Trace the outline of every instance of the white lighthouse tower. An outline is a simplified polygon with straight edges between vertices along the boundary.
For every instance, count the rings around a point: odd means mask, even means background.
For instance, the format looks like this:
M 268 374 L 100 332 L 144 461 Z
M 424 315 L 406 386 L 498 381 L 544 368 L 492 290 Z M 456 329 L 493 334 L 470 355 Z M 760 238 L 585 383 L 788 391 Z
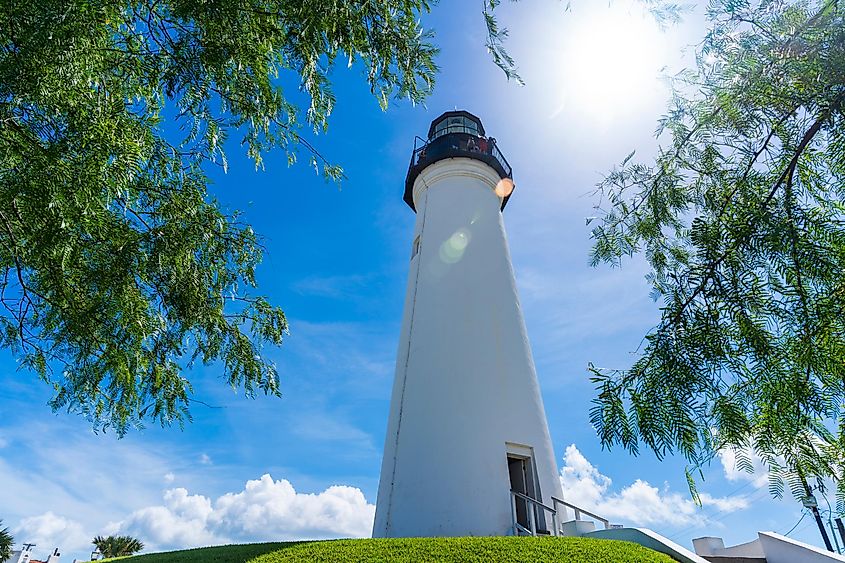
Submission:
M 492 138 L 486 137 L 480 119 L 465 111 L 446 112 L 432 123 L 426 143 L 415 148 L 407 178 L 404 199 L 416 212 L 410 268 L 373 533 L 374 537 L 510 535 L 516 533 L 557 533 L 555 521 L 562 521 L 561 488 L 544 410 L 517 292 L 501 213 L 513 189 L 511 169 Z

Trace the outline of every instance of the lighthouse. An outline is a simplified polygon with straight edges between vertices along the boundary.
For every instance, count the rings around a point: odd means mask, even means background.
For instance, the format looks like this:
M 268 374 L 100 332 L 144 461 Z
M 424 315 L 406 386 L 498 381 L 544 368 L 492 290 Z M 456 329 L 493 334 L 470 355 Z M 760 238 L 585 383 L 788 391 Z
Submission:
M 563 515 L 561 487 L 529 342 L 516 288 L 502 214 L 513 192 L 512 170 L 494 138 L 487 136 L 480 119 L 467 111 L 450 111 L 433 120 L 426 139 L 415 144 L 405 184 L 404 200 L 417 214 L 411 245 L 409 273 L 373 531 L 373 537 L 458 536 L 486 536 L 522 534 L 557 534 Z

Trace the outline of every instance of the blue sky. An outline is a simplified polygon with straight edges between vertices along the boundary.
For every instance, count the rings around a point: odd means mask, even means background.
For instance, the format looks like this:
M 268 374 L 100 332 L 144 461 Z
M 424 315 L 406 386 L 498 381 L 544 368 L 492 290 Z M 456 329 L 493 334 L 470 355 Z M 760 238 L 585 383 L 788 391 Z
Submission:
M 649 451 L 634 459 L 622 450 L 603 451 L 587 418 L 593 392 L 586 369 L 588 361 L 604 367 L 630 366 L 641 338 L 658 318 L 658 306 L 649 299 L 643 262 L 635 258 L 619 269 L 588 267 L 589 241 L 585 218 L 594 214 L 593 185 L 633 149 L 645 160 L 658 148 L 652 134 L 669 92 L 657 76 L 662 65 L 673 71 L 692 60 L 681 49 L 700 40 L 704 23 L 695 15 L 663 33 L 626 3 L 575 2 L 569 14 L 558 1 L 539 1 L 502 5 L 499 18 L 512 32 L 508 44 L 527 86 L 507 82 L 485 51 L 483 21 L 476 2 L 444 2 L 424 21 L 436 29 L 441 51 L 437 91 L 423 107 L 395 101 L 382 113 L 357 69 L 339 65 L 333 78 L 338 101 L 327 133 L 311 140 L 327 158 L 344 166 L 347 178 L 341 187 L 323 182 L 305 162 L 289 168 L 282 153 L 265 156 L 266 170 L 257 172 L 235 141 L 228 144 L 229 173 L 213 170 L 212 192 L 227 209 L 239 209 L 266 241 L 267 253 L 258 275 L 260 290 L 287 311 L 292 333 L 281 348 L 267 351 L 279 366 L 284 397 L 247 400 L 226 386 L 219 367 L 197 368 L 188 373 L 200 401 L 193 409 L 194 421 L 183 429 L 150 427 L 119 440 L 113 433 L 94 435 L 84 419 L 48 410 L 49 389 L 32 375 L 18 370 L 9 353 L 0 352 L 0 516 L 19 542 L 36 542 L 39 555 L 60 546 L 67 560 L 88 555 L 93 535 L 121 531 L 139 536 L 152 550 L 226 542 L 367 535 L 371 526 L 403 303 L 414 216 L 401 197 L 414 135 L 424 135 L 433 117 L 456 107 L 478 114 L 512 165 L 517 188 L 504 214 L 515 271 L 566 497 L 623 524 L 648 526 L 686 546 L 701 535 L 723 536 L 728 544 L 754 539 L 756 530 L 788 531 L 802 515 L 797 502 L 769 500 L 765 479 L 736 472 L 728 454 L 705 471 L 703 508 L 693 507 L 683 479 L 683 460 L 657 461 Z M 821 541 L 809 517 L 790 535 L 817 545 Z

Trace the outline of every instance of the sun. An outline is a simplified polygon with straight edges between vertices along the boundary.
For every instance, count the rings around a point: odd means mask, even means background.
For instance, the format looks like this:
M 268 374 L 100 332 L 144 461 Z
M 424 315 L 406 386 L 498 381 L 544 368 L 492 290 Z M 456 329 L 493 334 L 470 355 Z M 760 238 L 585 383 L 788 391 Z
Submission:
M 557 68 L 551 70 L 560 99 L 556 113 L 563 111 L 608 118 L 632 111 L 658 96 L 660 92 L 659 74 L 668 57 L 666 38 L 653 18 L 642 10 L 622 2 L 614 2 L 609 6 L 598 2 L 586 13 L 571 13 L 572 20 L 561 37 Z

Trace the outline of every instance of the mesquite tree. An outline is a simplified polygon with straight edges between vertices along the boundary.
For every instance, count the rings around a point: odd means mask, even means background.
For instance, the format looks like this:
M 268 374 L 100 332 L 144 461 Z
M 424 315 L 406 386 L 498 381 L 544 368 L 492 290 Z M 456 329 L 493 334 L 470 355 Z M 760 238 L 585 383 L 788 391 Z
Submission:
M 203 165 L 226 162 L 222 147 L 227 134 L 237 134 L 257 165 L 263 152 L 278 147 L 294 159 L 297 147 L 312 147 L 302 138 L 303 127 L 324 130 L 334 102 L 328 76 L 334 61 L 357 65 L 382 106 L 393 96 L 420 102 L 433 88 L 435 49 L 417 17 L 430 8 L 427 0 L 242 0 L 210 1 L 40 0 L 0 2 L 0 345 L 11 349 L 23 368 L 32 371 L 55 388 L 51 406 L 84 413 L 96 427 L 114 426 L 119 433 L 147 418 L 165 424 L 186 419 L 192 388 L 184 372 L 194 362 L 219 362 L 230 385 L 246 390 L 279 394 L 278 374 L 261 350 L 264 344 L 279 344 L 288 327 L 283 311 L 253 292 L 255 269 L 263 254 L 260 239 L 236 214 L 225 214 L 208 193 Z M 311 163 L 331 178 L 341 173 L 312 152 Z M 289 100 L 289 88 L 307 93 L 308 107 L 300 109 Z
M 709 32 L 698 48 L 697 68 L 676 78 L 672 103 L 658 130 L 671 140 L 652 164 L 638 163 L 631 157 L 609 174 L 599 188 L 601 217 L 593 232 L 593 262 L 619 263 L 626 256 L 643 252 L 651 267 L 649 277 L 654 297 L 662 302 L 660 323 L 646 335 L 639 359 L 627 371 L 591 368 L 598 393 L 591 416 L 604 445 L 620 444 L 635 454 L 642 443 L 660 456 L 679 451 L 695 469 L 708 462 L 720 448 L 737 448 L 741 467 L 751 468 L 751 451 L 759 455 L 770 471 L 772 494 L 781 495 L 787 483 L 797 497 L 806 495 L 810 476 L 836 480 L 841 511 L 845 493 L 842 471 L 845 455 L 845 158 L 845 7 L 838 1 L 714 0 L 708 7 Z

